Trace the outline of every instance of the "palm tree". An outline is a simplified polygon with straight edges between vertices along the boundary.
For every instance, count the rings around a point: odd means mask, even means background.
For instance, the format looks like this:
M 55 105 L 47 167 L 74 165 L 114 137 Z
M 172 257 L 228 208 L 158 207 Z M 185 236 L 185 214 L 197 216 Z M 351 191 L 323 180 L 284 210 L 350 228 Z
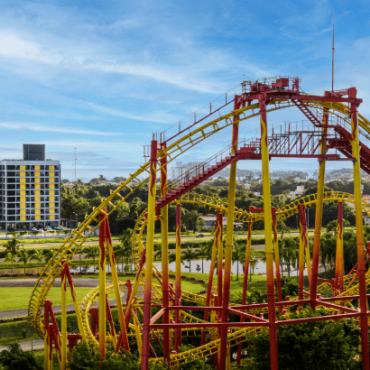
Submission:
M 233 248 L 232 255 L 232 260 L 233 264 L 235 261 L 237 265 L 237 282 L 239 279 L 239 262 L 243 263 L 245 257 L 245 253 L 243 253 L 243 249 L 241 245 L 237 243 L 234 243 L 235 247 Z
M 39 249 L 35 249 L 31 255 L 30 261 L 35 260 L 41 262 L 43 257 L 42 251 Z M 37 267 L 37 275 L 39 272 L 39 267 Z
M 343 233 L 344 245 L 344 254 L 345 272 L 349 272 L 356 263 L 357 261 L 357 255 L 356 238 L 356 234 L 352 231 L 346 231 Z
M 169 260 L 170 264 L 171 262 L 175 262 L 176 260 L 176 253 L 170 253 L 169 256 Z
M 284 235 L 284 233 L 290 233 L 291 230 L 290 229 L 285 223 L 284 221 L 278 221 L 277 224 L 277 231 L 281 232 L 281 239 L 283 239 Z
M 191 272 L 191 260 L 197 256 L 195 254 L 190 247 L 187 247 L 186 251 L 185 249 L 183 256 L 182 254 L 182 259 L 187 260 L 189 263 L 189 272 Z
M 322 234 L 321 243 L 320 253 L 321 259 L 321 263 L 324 267 L 325 273 L 325 278 L 327 278 L 327 274 L 326 263 L 329 262 L 329 264 L 334 260 L 336 245 L 336 239 L 334 238 L 332 233 L 327 233 L 323 235 Z
M 133 235 L 134 230 L 130 228 L 127 228 L 122 234 L 120 238 L 121 242 L 123 242 L 125 244 L 131 244 L 131 240 Z
M 28 231 L 21 231 L 20 234 L 21 237 L 28 235 Z
M 124 272 L 124 268 L 123 266 L 125 254 L 125 247 L 123 243 L 122 242 L 117 245 L 116 244 L 113 248 L 115 256 L 116 257 L 121 259 L 121 268 L 122 272 Z
M 127 257 L 126 266 L 129 266 L 130 260 L 131 255 L 132 257 L 132 250 L 130 245 L 128 244 L 124 244 L 122 241 L 120 244 L 115 246 L 114 249 L 114 255 L 117 257 L 121 257 L 121 264 L 122 272 L 124 271 L 123 264 L 124 257 Z M 108 255 L 107 261 L 109 264 L 109 257 Z
M 251 255 L 251 257 L 249 261 L 250 269 L 250 281 L 252 281 L 252 269 L 253 267 L 253 272 L 254 274 L 254 269 L 258 262 L 258 259 L 254 256 Z
M 281 251 L 281 255 L 288 268 L 288 277 L 290 277 L 290 266 L 296 261 L 298 249 L 295 241 L 294 238 L 285 238 L 282 244 L 280 249 Z
M 86 246 L 84 249 L 85 257 L 89 258 L 93 258 L 94 272 L 94 274 L 96 269 L 95 264 L 95 259 L 99 254 L 99 248 L 96 246 Z
M 19 251 L 18 260 L 18 262 L 23 262 L 24 266 L 24 274 L 26 274 L 26 267 L 28 264 L 31 258 L 31 254 L 32 255 L 30 250 L 25 250 L 27 249 L 23 248 Z
M 155 261 L 157 258 L 157 256 L 160 261 L 162 255 L 162 251 L 161 244 L 157 243 L 155 243 L 154 246 L 154 250 L 155 254 L 154 257 Z
M 54 254 L 56 251 L 56 249 L 55 248 L 51 248 L 49 249 L 43 249 L 42 252 L 43 258 L 46 263 L 51 259 L 53 258 Z
M 123 256 L 127 258 L 127 262 L 126 266 L 129 266 L 129 262 L 130 258 L 132 255 L 132 249 L 131 245 L 125 245 L 124 248 Z
M 13 266 L 16 261 L 15 259 L 15 255 L 11 254 L 13 253 L 8 252 L 5 257 L 5 262 L 11 262 L 11 273 L 13 273 Z
M 202 275 L 204 272 L 204 261 L 203 263 L 204 258 L 208 259 L 209 255 L 209 249 L 206 244 L 201 243 L 197 251 L 196 252 L 196 256 L 200 258 L 201 258 L 202 264 Z
M 21 246 L 23 246 L 20 240 L 17 239 L 17 233 L 14 233 L 12 239 L 8 240 L 6 244 L 5 245 L 6 251 L 12 253 L 10 254 L 16 255 L 18 252 Z
M 81 260 L 81 256 L 85 254 L 85 248 L 87 247 L 81 247 L 83 248 L 78 248 L 80 249 L 76 250 L 75 254 L 78 254 L 79 256 L 79 271 L 80 273 L 82 268 L 81 265 L 82 261 Z
M 40 232 L 35 230 L 33 231 L 31 231 L 31 233 L 34 237 L 38 235 Z

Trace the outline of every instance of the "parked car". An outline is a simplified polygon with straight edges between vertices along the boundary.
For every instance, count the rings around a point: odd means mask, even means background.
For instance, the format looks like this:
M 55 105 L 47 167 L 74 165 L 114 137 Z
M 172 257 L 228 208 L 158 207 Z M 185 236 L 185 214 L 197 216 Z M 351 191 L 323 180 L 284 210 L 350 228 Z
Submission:
M 54 229 L 48 226 L 46 229 L 46 231 L 54 231 Z
M 200 234 L 196 235 L 196 238 L 203 238 L 206 236 L 203 234 Z
M 30 230 L 33 231 L 40 231 L 35 227 L 34 227 Z

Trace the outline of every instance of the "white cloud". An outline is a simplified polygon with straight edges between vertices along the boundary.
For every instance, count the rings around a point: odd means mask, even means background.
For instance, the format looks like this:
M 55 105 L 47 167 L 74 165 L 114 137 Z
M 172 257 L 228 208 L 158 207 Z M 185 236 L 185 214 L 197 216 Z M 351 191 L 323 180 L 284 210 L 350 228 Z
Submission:
M 47 132 L 53 132 L 71 134 L 90 135 L 103 136 L 107 136 L 120 135 L 122 134 L 117 132 L 99 131 L 69 128 L 65 127 L 49 126 L 40 125 L 29 122 L 0 122 L 0 128 L 7 129 L 18 129 L 30 131 Z
M 12 58 L 29 60 L 55 66 L 57 65 L 63 68 L 74 69 L 104 73 L 108 73 L 141 77 L 147 78 L 172 85 L 185 89 L 208 93 L 212 93 L 216 92 L 215 88 L 209 83 L 200 79 L 190 76 L 177 68 L 158 67 L 153 65 L 125 62 L 127 63 L 118 63 L 113 56 L 102 58 L 92 55 L 76 54 L 72 47 L 67 47 L 61 51 L 57 51 L 52 43 L 57 40 L 49 40 L 44 48 L 39 44 L 27 40 L 18 36 L 0 31 L 0 56 L 8 58 Z
M 111 108 L 102 106 L 91 102 L 86 102 L 87 105 L 94 110 L 110 115 L 118 117 L 123 118 L 148 122 L 165 123 L 173 123 L 176 119 L 176 117 L 168 114 L 167 112 L 154 112 L 150 115 L 146 114 L 138 115 L 133 114 L 116 109 Z

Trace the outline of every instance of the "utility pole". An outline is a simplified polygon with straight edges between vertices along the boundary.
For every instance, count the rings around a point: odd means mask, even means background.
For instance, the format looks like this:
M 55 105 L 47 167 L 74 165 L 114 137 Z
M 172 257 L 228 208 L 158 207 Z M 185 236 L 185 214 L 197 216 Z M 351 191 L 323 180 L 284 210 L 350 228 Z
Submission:
M 334 11 L 333 14 L 333 28 L 332 45 L 332 93 L 334 90 L 334 54 L 335 50 L 334 45 Z

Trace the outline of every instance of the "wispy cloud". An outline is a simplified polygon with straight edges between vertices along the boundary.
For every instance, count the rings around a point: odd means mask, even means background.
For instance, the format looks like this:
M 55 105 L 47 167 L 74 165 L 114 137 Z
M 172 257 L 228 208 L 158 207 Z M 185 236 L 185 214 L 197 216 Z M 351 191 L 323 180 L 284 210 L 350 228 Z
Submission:
M 52 126 L 46 126 L 33 123 L 29 122 L 14 122 L 8 121 L 10 122 L 0 122 L 0 128 L 9 130 L 15 130 L 13 129 L 27 131 L 48 132 L 83 135 L 106 136 L 110 136 L 121 135 L 121 133 L 104 131 L 98 131 L 81 129 L 73 128 L 62 127 Z
M 89 102 L 84 103 L 95 111 L 101 112 L 112 116 L 134 120 L 149 122 L 164 123 L 173 123 L 176 117 L 171 115 L 166 112 L 154 112 L 150 115 L 146 114 L 137 115 L 126 112 L 120 110 L 107 107 L 95 103 Z
M 61 53 L 50 44 L 44 47 L 40 44 L 0 30 L 0 56 L 8 58 L 29 60 L 63 68 L 94 72 L 134 76 L 139 77 L 152 79 L 160 82 L 165 83 L 189 90 L 193 90 L 206 93 L 212 93 L 216 92 L 215 87 L 207 81 L 203 80 L 187 74 L 177 68 L 172 67 L 159 67 L 154 64 L 151 65 L 138 63 L 121 63 L 116 61 L 111 57 L 100 58 L 92 55 L 76 54 L 69 54 L 68 48 Z
M 199 117 L 203 112 L 201 108 L 220 96 L 243 80 L 279 74 L 298 75 L 303 77 L 302 88 L 308 91 L 324 92 L 330 76 L 330 38 L 332 8 L 335 8 L 339 32 L 336 61 L 336 86 L 348 85 L 347 79 L 359 88 L 359 94 L 369 100 L 368 90 L 369 74 L 366 62 L 369 56 L 368 24 L 361 23 L 369 12 L 365 0 L 358 1 L 358 13 L 343 1 L 339 6 L 330 0 L 314 0 L 305 3 L 289 0 L 281 3 L 271 0 L 261 3 L 255 2 L 246 8 L 241 0 L 230 2 L 215 2 L 211 0 L 179 2 L 160 1 L 118 2 L 85 2 L 78 0 L 61 5 L 53 0 L 15 1 L 3 4 L 0 19 L 0 128 L 4 140 L 21 149 L 21 142 L 43 142 L 53 151 L 52 158 L 61 159 L 64 169 L 71 166 L 74 145 L 81 151 L 97 155 L 79 156 L 80 166 L 86 168 L 87 176 L 99 170 L 122 175 L 134 169 L 136 161 L 143 163 L 141 144 L 148 144 L 153 131 L 164 131 L 171 123 L 193 121 L 194 111 Z M 229 143 L 230 133 L 223 132 L 185 154 L 178 160 L 191 161 L 203 160 Z M 269 115 L 269 126 L 278 120 L 295 118 L 294 113 L 284 112 Z M 249 121 L 239 126 L 242 134 L 259 124 Z M 340 40 L 344 38 L 348 44 L 340 52 Z M 365 112 L 369 104 L 365 102 L 360 108 L 361 113 Z M 356 43 L 360 33 L 364 40 Z M 352 29 L 356 23 L 356 34 Z

